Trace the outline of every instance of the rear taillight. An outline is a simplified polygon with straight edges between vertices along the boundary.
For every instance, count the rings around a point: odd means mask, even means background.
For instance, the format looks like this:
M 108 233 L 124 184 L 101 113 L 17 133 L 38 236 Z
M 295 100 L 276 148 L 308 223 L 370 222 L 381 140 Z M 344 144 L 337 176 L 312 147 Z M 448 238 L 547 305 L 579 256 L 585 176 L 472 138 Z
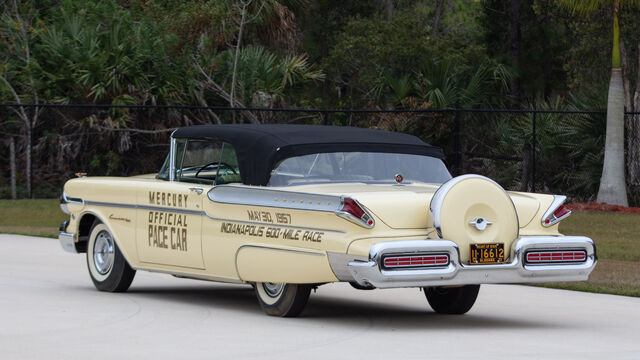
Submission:
M 383 267 L 388 269 L 397 268 L 406 268 L 429 267 L 445 266 L 449 264 L 449 258 L 448 254 L 424 254 L 422 255 L 398 255 L 388 256 L 383 258 Z
M 549 227 L 557 223 L 562 220 L 571 215 L 571 210 L 570 210 L 562 204 L 566 201 L 566 196 L 554 195 L 554 200 L 543 216 L 541 221 L 543 226 Z
M 375 222 L 373 218 L 356 200 L 349 197 L 341 197 L 341 208 L 336 214 L 358 225 L 368 228 L 372 228 L 375 224 Z
M 341 211 L 349 214 L 359 219 L 365 214 L 364 211 L 353 199 L 349 198 L 345 198 L 342 205 Z
M 545 263 L 563 263 L 582 262 L 586 261 L 587 256 L 586 251 L 582 250 L 554 250 L 552 251 L 531 251 L 526 253 L 525 259 L 526 263 L 538 264 Z

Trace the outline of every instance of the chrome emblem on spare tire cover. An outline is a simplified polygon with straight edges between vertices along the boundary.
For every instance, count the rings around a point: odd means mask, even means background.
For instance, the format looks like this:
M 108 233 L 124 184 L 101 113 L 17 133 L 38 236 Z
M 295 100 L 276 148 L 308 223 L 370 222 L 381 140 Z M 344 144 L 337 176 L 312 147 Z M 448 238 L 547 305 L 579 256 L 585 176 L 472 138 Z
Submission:
M 488 225 L 492 225 L 492 222 L 488 221 L 484 218 L 482 217 L 478 217 L 468 223 L 471 224 L 469 225 L 475 226 L 476 229 L 480 231 L 484 231 Z

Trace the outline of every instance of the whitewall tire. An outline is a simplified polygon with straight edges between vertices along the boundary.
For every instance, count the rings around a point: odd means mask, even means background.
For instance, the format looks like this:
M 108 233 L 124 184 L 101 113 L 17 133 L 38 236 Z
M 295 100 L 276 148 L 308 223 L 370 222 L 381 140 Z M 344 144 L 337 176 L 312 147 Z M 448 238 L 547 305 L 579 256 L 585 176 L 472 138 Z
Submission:
M 257 282 L 255 286 L 256 295 L 262 308 L 268 315 L 284 317 L 294 317 L 298 316 L 305 306 L 309 297 L 311 289 L 311 285 L 297 284 L 271 283 L 263 283 Z
M 87 264 L 90 276 L 95 286 L 98 290 L 112 292 L 122 292 L 127 290 L 133 280 L 136 271 L 130 267 L 117 245 L 114 236 L 106 226 L 102 223 L 96 222 L 92 227 L 87 247 Z

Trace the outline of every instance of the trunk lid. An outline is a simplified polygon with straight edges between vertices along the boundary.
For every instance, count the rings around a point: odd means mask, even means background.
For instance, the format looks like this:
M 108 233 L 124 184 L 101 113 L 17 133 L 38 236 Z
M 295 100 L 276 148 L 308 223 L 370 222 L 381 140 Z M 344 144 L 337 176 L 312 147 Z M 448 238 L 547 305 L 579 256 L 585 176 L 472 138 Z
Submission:
M 325 185 L 314 185 L 302 186 L 295 190 L 336 195 L 343 195 L 350 196 L 356 199 L 380 220 L 388 226 L 395 229 L 424 229 L 433 227 L 433 220 L 429 212 L 429 207 L 432 197 L 440 185 L 436 184 L 432 185 L 427 184 L 413 185 L 382 185 L 360 184 L 329 184 Z M 526 193 L 508 192 L 516 208 L 520 228 L 527 226 L 538 212 L 540 207 L 540 200 Z

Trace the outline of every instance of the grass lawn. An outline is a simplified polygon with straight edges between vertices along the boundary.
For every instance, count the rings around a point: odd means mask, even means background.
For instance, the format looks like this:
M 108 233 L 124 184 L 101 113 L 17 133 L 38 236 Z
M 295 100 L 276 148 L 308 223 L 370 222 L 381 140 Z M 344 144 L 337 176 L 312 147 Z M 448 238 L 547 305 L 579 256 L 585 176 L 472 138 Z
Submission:
M 52 237 L 57 238 L 58 234 L 58 227 L 63 220 L 68 219 L 68 215 L 64 214 L 60 209 L 58 199 L 41 199 L 31 200 L 25 199 L 23 200 L 0 200 L 0 233 L 14 233 L 19 234 Z
M 592 238 L 596 243 L 598 259 L 598 263 L 588 282 L 557 283 L 543 285 L 549 287 L 624 295 L 636 296 L 640 297 L 640 235 L 640 215 L 608 213 L 596 213 L 574 212 L 570 217 L 560 223 L 560 231 L 567 235 L 583 235 Z M 13 233 L 38 236 L 57 237 L 59 223 L 68 217 L 59 209 L 59 199 L 38 199 L 36 200 L 0 200 L 0 233 Z
M 598 259 L 598 263 L 587 282 L 558 283 L 544 285 L 551 287 L 576 290 L 634 296 L 640 296 L 640 215 L 630 214 L 583 212 L 574 212 L 571 216 L 560 223 L 560 231 L 566 235 L 582 235 L 590 237 L 595 241 Z

